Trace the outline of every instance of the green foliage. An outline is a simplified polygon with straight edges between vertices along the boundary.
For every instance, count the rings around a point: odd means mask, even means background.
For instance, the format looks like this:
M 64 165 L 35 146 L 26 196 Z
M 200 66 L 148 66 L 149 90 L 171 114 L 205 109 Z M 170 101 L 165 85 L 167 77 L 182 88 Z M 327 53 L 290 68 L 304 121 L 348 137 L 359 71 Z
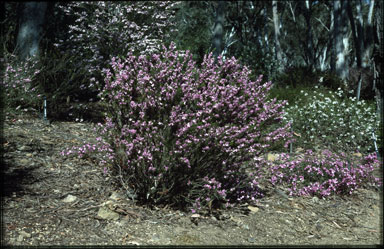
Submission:
M 247 44 L 234 46 L 230 49 L 230 54 L 233 54 L 239 57 L 239 61 L 244 65 L 249 66 L 252 70 L 253 75 L 256 79 L 260 75 L 264 75 L 270 80 L 275 82 L 276 78 L 276 73 L 277 63 L 272 54 L 268 52 L 263 51 L 263 50 L 256 46 L 252 46 L 250 42 L 247 42 Z
M 210 3 L 205 1 L 184 1 L 179 5 L 179 9 L 175 17 L 175 22 L 177 23 L 178 31 L 175 36 L 171 37 L 176 44 L 179 49 L 184 50 L 189 50 L 193 54 L 193 58 L 199 66 L 203 60 L 204 55 L 210 52 L 212 42 L 211 39 L 212 38 L 211 27 L 213 25 L 213 21 L 211 12 Z
M 22 2 L 5 2 L 4 5 L 4 17 L 3 15 L 4 20 L 1 20 L 1 26 L 0 31 L 1 29 L 0 40 L 0 51 L 2 55 L 10 54 L 15 50 L 16 46 L 15 42 L 16 40 L 18 28 L 18 16 L 20 15 L 21 11 Z
M 281 101 L 286 100 L 290 104 L 294 104 L 299 102 L 300 100 L 300 91 L 310 91 L 315 88 L 313 87 L 298 86 L 296 87 L 286 86 L 282 86 L 278 84 L 274 84 L 269 93 L 269 99 L 271 99 L 276 98 L 276 99 Z
M 276 81 L 279 85 L 284 86 L 288 86 L 293 87 L 302 86 L 306 87 L 310 86 L 314 86 L 318 80 L 320 75 L 320 73 L 311 71 L 311 68 L 304 66 L 291 66 L 293 67 L 286 68 L 284 72 L 278 75 Z
M 49 53 L 47 52 L 40 56 L 40 63 L 45 66 L 43 70 L 36 79 L 37 83 L 44 93 L 47 98 L 51 112 L 61 117 L 66 113 L 68 114 L 68 107 L 64 103 L 71 102 L 75 102 L 91 100 L 96 100 L 97 96 L 97 90 L 93 83 L 92 78 L 89 77 L 87 73 L 87 68 L 82 66 L 82 62 L 77 56 L 61 53 L 57 50 L 51 49 Z
M 9 54 L 5 54 L 6 61 L 4 74 L 2 82 L 0 83 L 2 90 L 4 94 L 4 99 L 5 107 L 6 111 L 16 110 L 22 108 L 27 108 L 29 107 L 37 109 L 41 103 L 42 97 L 41 93 L 42 93 L 41 89 L 36 85 L 36 79 L 41 73 L 41 68 L 35 58 L 29 58 L 26 60 L 21 62 L 17 59 L 15 55 Z
M 346 91 L 348 90 L 342 80 L 334 73 L 330 71 L 325 71 L 320 74 L 319 81 L 321 81 L 321 85 L 334 91 L 335 91 L 339 88 L 343 89 L 342 90 Z

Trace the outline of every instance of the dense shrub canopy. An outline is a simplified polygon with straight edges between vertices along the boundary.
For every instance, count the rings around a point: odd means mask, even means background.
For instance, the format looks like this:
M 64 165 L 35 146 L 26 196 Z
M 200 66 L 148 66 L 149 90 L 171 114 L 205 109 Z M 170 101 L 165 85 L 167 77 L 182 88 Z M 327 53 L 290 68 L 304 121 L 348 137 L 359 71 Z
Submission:
M 195 211 L 204 205 L 217 206 L 221 204 L 242 201 L 255 201 L 261 194 L 257 184 L 257 176 L 245 173 L 245 165 L 252 163 L 257 173 L 257 161 L 261 153 L 272 144 L 290 138 L 289 125 L 277 126 L 282 118 L 282 108 L 284 104 L 266 100 L 267 94 L 272 82 L 262 83 L 262 75 L 255 81 L 249 80 L 250 71 L 245 67 L 241 67 L 234 58 L 224 61 L 220 57 L 216 65 L 211 54 L 205 57 L 200 69 L 196 67 L 189 52 L 178 52 L 172 44 L 169 49 L 164 48 L 161 53 L 148 56 L 135 56 L 129 53 L 125 60 L 112 58 L 112 70 L 105 69 L 105 86 L 100 94 L 102 99 L 108 103 L 109 109 L 105 124 L 100 124 L 100 130 L 110 147 L 105 164 L 113 171 L 123 174 L 140 199 L 147 202 L 179 205 L 192 204 Z

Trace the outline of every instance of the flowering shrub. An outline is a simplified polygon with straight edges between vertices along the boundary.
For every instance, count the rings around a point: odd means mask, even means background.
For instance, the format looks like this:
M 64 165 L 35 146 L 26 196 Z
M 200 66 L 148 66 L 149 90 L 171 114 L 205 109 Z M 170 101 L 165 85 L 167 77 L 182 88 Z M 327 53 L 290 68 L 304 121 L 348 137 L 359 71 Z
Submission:
M 114 172 L 118 172 L 135 192 L 140 200 L 155 204 L 166 204 L 184 207 L 189 205 L 194 213 L 201 209 L 212 208 L 244 201 L 252 202 L 262 195 L 258 186 L 258 162 L 254 161 L 264 150 L 274 143 L 291 137 L 289 124 L 275 128 L 271 124 L 280 123 L 284 103 L 277 103 L 276 100 L 265 101 L 272 82 L 262 83 L 262 75 L 255 82 L 248 79 L 250 72 L 247 67 L 241 67 L 234 58 L 223 61 L 220 57 L 216 66 L 211 54 L 205 57 L 200 69 L 196 66 L 189 52 L 178 52 L 172 44 L 169 49 L 164 48 L 161 53 L 148 56 L 134 56 L 131 52 L 125 60 L 112 59 L 112 70 L 106 69 L 105 86 L 100 95 L 110 108 L 107 115 L 105 124 L 99 124 L 99 130 L 105 139 L 103 166 Z M 252 163 L 256 169 L 256 174 L 246 174 L 245 166 Z M 81 152 L 98 150 L 96 146 L 87 145 Z
M 339 88 L 337 92 L 330 91 L 328 95 L 318 90 L 311 92 L 302 90 L 299 97 L 298 104 L 291 105 L 286 107 L 284 118 L 287 121 L 293 121 L 293 130 L 301 135 L 297 140 L 297 145 L 308 149 L 313 148 L 328 148 L 337 151 L 357 150 L 365 153 L 374 150 L 372 139 L 372 129 L 377 130 L 379 126 L 379 122 L 374 107 L 370 105 L 364 100 L 358 101 L 353 97 L 348 98 L 344 96 L 343 91 Z
M 338 155 L 333 153 L 328 150 L 323 150 L 318 156 L 312 151 L 308 149 L 302 157 L 292 157 L 288 154 L 281 154 L 279 159 L 282 162 L 274 165 L 270 168 L 272 175 L 270 180 L 273 185 L 288 184 L 289 186 L 290 195 L 316 195 L 320 197 L 325 197 L 334 194 L 352 194 L 358 188 L 364 184 L 370 182 L 379 186 L 382 185 L 382 179 L 374 177 L 372 173 L 376 168 L 380 167 L 380 162 L 378 161 L 375 153 L 366 156 L 359 161 L 358 158 L 342 153 Z
M 24 61 L 18 63 L 15 55 L 8 54 L 3 79 L 0 83 L 1 88 L 4 89 L 4 96 L 5 100 L 6 108 L 19 106 L 26 107 L 38 107 L 41 103 L 42 97 L 39 93 L 39 89 L 35 86 L 33 82 L 40 72 L 41 70 L 36 60 L 32 57 L 28 58 Z
M 69 30 L 56 38 L 54 45 L 66 53 L 70 53 L 77 56 L 83 60 L 77 65 L 88 72 L 87 77 L 90 79 L 89 84 L 81 84 L 82 90 L 86 89 L 95 90 L 95 81 L 101 80 L 101 74 L 102 68 L 107 67 L 110 63 L 110 59 L 114 56 L 126 55 L 130 51 L 134 51 L 138 53 L 150 53 L 160 48 L 160 45 L 173 29 L 175 25 L 170 21 L 174 13 L 173 6 L 179 2 L 165 1 L 93 1 L 80 2 L 61 2 L 57 3 L 58 9 L 68 19 L 72 19 L 74 24 L 67 26 Z

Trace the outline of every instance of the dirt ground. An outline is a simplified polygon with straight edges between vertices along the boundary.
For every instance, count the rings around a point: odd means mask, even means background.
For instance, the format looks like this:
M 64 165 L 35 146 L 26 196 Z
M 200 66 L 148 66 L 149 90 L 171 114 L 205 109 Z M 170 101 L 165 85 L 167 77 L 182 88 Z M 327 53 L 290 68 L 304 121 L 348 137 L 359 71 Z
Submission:
M 383 244 L 382 202 L 382 190 L 371 186 L 358 190 L 354 195 L 345 197 L 335 196 L 325 200 L 314 197 L 289 197 L 284 194 L 284 189 L 268 189 L 265 197 L 261 199 L 257 206 L 244 205 L 209 216 L 192 217 L 192 214 L 165 208 L 149 208 L 138 205 L 126 197 L 122 190 L 114 189 L 95 162 L 90 159 L 79 159 L 75 157 L 63 157 L 59 154 L 63 149 L 96 139 L 92 129 L 93 123 L 63 122 L 54 122 L 47 124 L 37 117 L 32 115 L 5 116 L 2 145 L 3 153 L 2 172 L 2 245 L 155 245 L 246 245 L 250 246 L 283 245 L 348 245 L 365 245 L 375 247 Z

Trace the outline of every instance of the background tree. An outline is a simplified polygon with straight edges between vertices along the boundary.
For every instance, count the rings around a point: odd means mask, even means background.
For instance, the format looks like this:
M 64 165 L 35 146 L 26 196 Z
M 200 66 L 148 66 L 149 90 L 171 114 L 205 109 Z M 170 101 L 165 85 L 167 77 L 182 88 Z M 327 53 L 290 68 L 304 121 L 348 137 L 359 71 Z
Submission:
M 381 25 L 378 16 L 382 7 L 377 1 L 340 1 L 340 15 L 333 11 L 333 1 L 326 0 L 310 1 L 272 1 L 240 1 L 225 1 L 225 11 L 219 12 L 219 2 L 206 1 L 158 2 L 152 1 L 136 2 L 53 2 L 46 5 L 45 15 L 46 21 L 40 36 L 41 61 L 45 68 L 44 74 L 39 74 L 39 82 L 44 82 L 44 92 L 56 91 L 52 96 L 58 96 L 60 91 L 73 94 L 75 99 L 86 101 L 97 93 L 96 81 L 103 81 L 102 70 L 109 67 L 111 56 L 123 56 L 133 49 L 136 54 L 145 54 L 155 50 L 161 44 L 168 44 L 173 41 L 180 50 L 190 49 L 198 65 L 202 61 L 205 54 L 216 51 L 225 58 L 235 56 L 241 63 L 250 67 L 254 76 L 261 74 L 266 78 L 282 86 L 292 84 L 317 84 L 319 78 L 324 78 L 323 85 L 337 87 L 338 81 L 329 71 L 335 71 L 337 65 L 339 75 L 349 80 L 345 69 L 349 67 L 353 72 L 355 64 L 362 65 L 364 56 L 372 61 L 379 54 L 380 34 L 379 29 Z M 19 34 L 18 23 L 24 22 L 22 18 L 26 3 L 7 2 L 3 5 L 2 48 L 13 54 L 16 47 Z M 336 49 L 338 49 L 338 59 L 336 63 Z M 345 46 L 353 41 L 354 46 Z M 357 84 L 351 83 L 352 89 Z M 279 38 L 276 44 L 276 33 Z
M 213 45 L 214 49 L 213 54 L 216 61 L 217 57 L 222 53 L 223 47 L 224 19 L 225 15 L 225 2 L 223 1 L 218 1 L 217 4 L 216 11 L 215 24 L 213 32 Z
M 174 20 L 175 24 L 178 28 L 178 32 L 175 32 L 172 40 L 174 41 L 177 47 L 183 50 L 190 50 L 194 59 L 199 64 L 202 62 L 204 55 L 212 50 L 212 28 L 214 24 L 214 7 L 212 1 L 183 1 L 176 7 L 178 8 L 175 14 Z
M 273 18 L 274 28 L 274 38 L 275 48 L 276 60 L 278 61 L 279 65 L 277 70 L 280 72 L 283 70 L 282 66 L 279 62 L 283 61 L 282 60 L 282 55 L 280 43 L 280 27 L 279 16 L 277 8 L 277 1 L 272 1 Z
M 343 80 L 347 78 L 349 73 L 348 56 L 349 43 L 348 42 L 348 34 L 346 14 L 346 1 L 341 0 L 337 0 L 333 2 L 334 10 L 334 43 L 336 56 L 335 65 L 335 71 L 338 76 Z
M 22 60 L 29 56 L 38 56 L 40 48 L 39 47 L 39 43 L 41 39 L 43 30 L 43 26 L 45 21 L 45 16 L 48 3 L 46 2 L 25 2 L 23 7 L 22 14 L 19 21 L 19 27 L 17 39 L 17 52 Z

